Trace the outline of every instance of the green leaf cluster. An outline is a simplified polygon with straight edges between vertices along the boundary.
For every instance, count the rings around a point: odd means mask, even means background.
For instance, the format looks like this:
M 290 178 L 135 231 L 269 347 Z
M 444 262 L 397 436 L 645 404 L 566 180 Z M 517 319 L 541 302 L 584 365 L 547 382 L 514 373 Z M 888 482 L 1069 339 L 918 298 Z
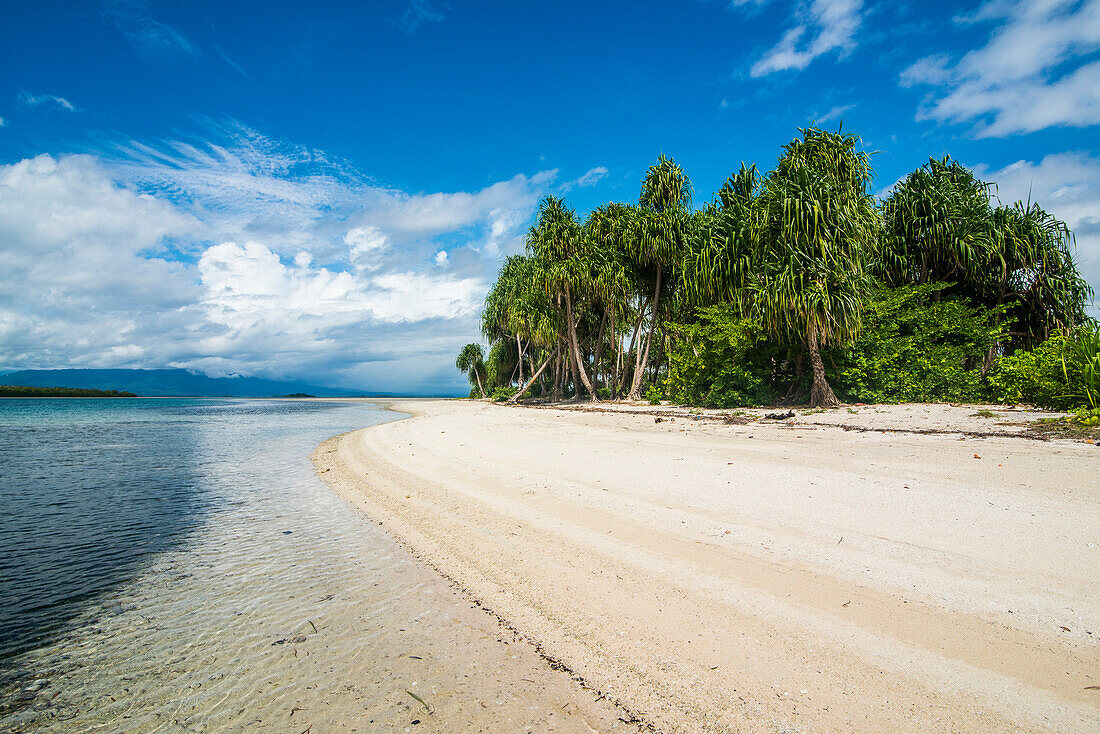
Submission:
M 837 389 L 848 401 L 885 403 L 908 402 L 978 402 L 983 399 L 985 388 L 983 370 L 1004 330 L 1000 320 L 1004 310 L 976 307 L 962 297 L 939 297 L 943 284 L 920 285 L 878 289 L 868 301 L 861 334 L 850 347 L 831 355 L 837 369 Z
M 1056 409 L 1071 409 L 1080 407 L 1097 408 L 1100 404 L 1100 326 L 1094 323 L 1079 329 L 1072 335 L 1057 333 L 1032 350 L 1022 350 L 1000 359 L 990 373 L 988 397 L 999 402 L 1030 403 Z
M 778 396 L 771 384 L 771 367 L 778 350 L 767 342 L 765 333 L 757 322 L 740 316 L 736 309 L 727 304 L 699 309 L 696 323 L 669 325 L 675 333 L 675 347 L 671 350 L 667 391 L 671 400 L 678 403 L 713 408 L 736 407 L 774 402 Z

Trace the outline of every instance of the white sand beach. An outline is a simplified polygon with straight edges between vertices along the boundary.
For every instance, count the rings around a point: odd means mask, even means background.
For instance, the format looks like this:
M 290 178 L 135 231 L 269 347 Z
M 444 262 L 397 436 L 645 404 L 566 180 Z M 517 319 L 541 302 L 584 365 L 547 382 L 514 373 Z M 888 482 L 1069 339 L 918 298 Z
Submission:
M 509 407 L 473 401 L 401 401 L 392 406 L 414 417 L 335 437 L 318 448 L 313 460 L 323 479 L 530 644 L 628 712 L 662 732 L 981 732 L 1100 731 L 1100 447 L 1080 442 L 1031 440 L 1009 436 L 972 437 L 956 431 L 1010 431 L 962 406 L 871 406 L 795 416 L 793 424 L 759 421 L 740 425 L 670 413 L 662 419 L 609 406 L 607 412 Z M 427 723 L 440 730 L 461 731 L 463 722 L 438 709 Z

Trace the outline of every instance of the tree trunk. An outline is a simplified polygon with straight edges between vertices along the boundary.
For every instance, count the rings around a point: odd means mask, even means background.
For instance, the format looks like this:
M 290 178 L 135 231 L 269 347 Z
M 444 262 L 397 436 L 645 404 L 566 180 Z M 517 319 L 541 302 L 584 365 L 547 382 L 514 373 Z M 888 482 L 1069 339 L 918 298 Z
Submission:
M 826 380 L 824 367 L 820 352 L 816 331 L 812 327 L 808 330 L 807 341 L 812 365 L 813 379 L 810 400 L 811 407 L 836 407 L 841 405 Z
M 527 383 L 521 385 L 521 388 L 512 396 L 506 402 L 515 404 L 521 396 L 539 379 L 545 369 L 556 355 L 556 350 L 549 354 L 537 371 L 530 379 Z
M 576 333 L 576 324 L 573 317 L 570 288 L 567 283 L 565 291 L 566 307 L 570 341 L 572 346 L 573 358 L 577 375 L 589 394 L 591 402 L 599 402 L 598 397 L 589 379 L 583 364 Z M 579 385 L 576 385 L 576 393 L 575 397 L 579 398 Z
M 641 345 L 638 346 L 641 359 L 636 365 L 630 393 L 627 399 L 636 400 L 641 400 L 640 388 L 648 362 L 649 352 L 658 317 L 659 294 L 660 290 L 662 270 L 661 263 L 657 264 L 656 285 L 652 302 L 652 310 L 650 327 L 648 336 L 645 340 L 645 347 L 644 354 L 641 354 Z
M 638 353 L 636 350 L 638 337 L 641 332 L 641 326 L 643 322 L 645 310 L 648 305 L 648 300 L 639 297 L 639 301 L 638 312 L 631 338 L 630 344 L 627 351 L 623 356 L 622 373 L 620 376 L 620 381 L 625 384 L 626 376 L 626 360 L 628 356 L 633 359 L 636 365 L 638 358 Z M 634 372 L 630 373 L 632 380 Z
M 518 332 L 515 336 L 517 347 L 518 370 L 519 374 L 519 383 L 524 385 L 523 360 L 523 348 Z
M 622 362 L 622 344 L 620 336 L 614 332 L 614 324 L 613 326 L 613 334 L 615 342 L 615 361 L 613 369 L 610 388 L 612 397 L 617 397 L 619 393 L 620 383 L 620 377 Z
M 608 318 L 608 312 L 605 308 L 598 331 L 595 351 L 594 364 L 592 379 L 594 386 L 598 389 L 600 382 L 601 364 L 601 360 L 604 344 L 604 334 Z
M 555 348 L 554 369 L 554 380 L 551 393 L 551 402 L 561 402 L 563 395 L 562 387 L 563 377 L 563 368 L 559 342 L 559 346 Z
M 795 358 L 795 373 L 791 384 L 787 392 L 784 397 L 784 400 L 791 399 L 798 387 L 802 375 L 803 363 L 802 365 L 803 355 L 800 351 Z
M 482 384 L 482 381 L 479 373 L 476 367 L 473 370 L 478 386 L 482 398 L 486 398 L 486 394 Z

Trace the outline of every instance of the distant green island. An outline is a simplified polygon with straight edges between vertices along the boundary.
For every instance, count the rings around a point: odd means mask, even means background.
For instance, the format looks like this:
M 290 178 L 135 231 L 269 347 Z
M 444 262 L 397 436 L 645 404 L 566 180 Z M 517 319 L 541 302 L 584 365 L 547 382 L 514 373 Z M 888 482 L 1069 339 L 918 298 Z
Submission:
M 93 397 L 116 398 L 128 398 L 137 397 L 135 393 L 115 390 L 105 390 L 59 387 L 39 387 L 0 385 L 0 397 Z

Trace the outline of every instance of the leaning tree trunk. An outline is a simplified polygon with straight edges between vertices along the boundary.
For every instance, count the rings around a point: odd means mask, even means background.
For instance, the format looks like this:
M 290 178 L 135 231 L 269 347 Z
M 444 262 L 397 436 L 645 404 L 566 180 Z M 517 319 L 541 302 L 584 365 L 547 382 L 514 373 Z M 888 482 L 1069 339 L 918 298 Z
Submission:
M 614 329 L 613 324 L 613 337 L 615 341 L 615 361 L 612 374 L 610 389 L 612 397 L 618 398 L 620 385 L 620 376 L 622 364 L 622 344 L 620 335 Z
M 811 407 L 836 407 L 840 404 L 833 391 L 826 380 L 824 367 L 820 352 L 816 330 L 811 327 L 808 331 L 807 340 L 812 366 L 813 377 L 810 400 Z
M 521 396 L 540 378 L 546 368 L 557 354 L 556 350 L 550 353 L 529 381 L 522 385 L 520 389 L 506 401 L 509 403 L 516 403 Z
M 481 397 L 485 399 L 486 394 L 482 384 L 482 380 L 476 366 L 473 371 L 476 379 Z
M 566 283 L 565 296 L 569 335 L 576 373 L 589 394 L 591 402 L 599 402 L 598 397 L 589 379 L 583 364 L 576 332 L 576 324 L 573 317 L 570 288 Z M 579 384 L 575 384 L 576 390 L 575 397 L 579 399 Z
M 648 301 L 639 296 L 639 307 L 628 350 L 623 356 L 623 361 L 621 369 L 620 382 L 624 384 L 619 386 L 619 391 L 615 394 L 619 395 L 625 383 L 627 374 L 626 370 L 628 358 L 632 359 L 636 365 L 638 361 L 638 352 L 635 350 L 641 347 L 638 344 L 638 337 L 641 332 L 641 328 L 644 318 L 644 312 L 648 305 Z M 632 380 L 634 372 L 630 373 Z
M 521 385 L 524 384 L 523 361 L 523 348 L 518 332 L 515 336 L 517 348 L 518 372 L 519 376 L 518 380 Z
M 641 400 L 640 388 L 648 362 L 649 353 L 658 317 L 658 309 L 662 270 L 660 262 L 657 266 L 656 285 L 652 305 L 651 323 L 648 336 L 645 340 L 644 354 L 641 353 L 641 345 L 639 345 L 639 353 L 641 358 L 636 364 L 630 392 L 627 399 L 636 400 Z

